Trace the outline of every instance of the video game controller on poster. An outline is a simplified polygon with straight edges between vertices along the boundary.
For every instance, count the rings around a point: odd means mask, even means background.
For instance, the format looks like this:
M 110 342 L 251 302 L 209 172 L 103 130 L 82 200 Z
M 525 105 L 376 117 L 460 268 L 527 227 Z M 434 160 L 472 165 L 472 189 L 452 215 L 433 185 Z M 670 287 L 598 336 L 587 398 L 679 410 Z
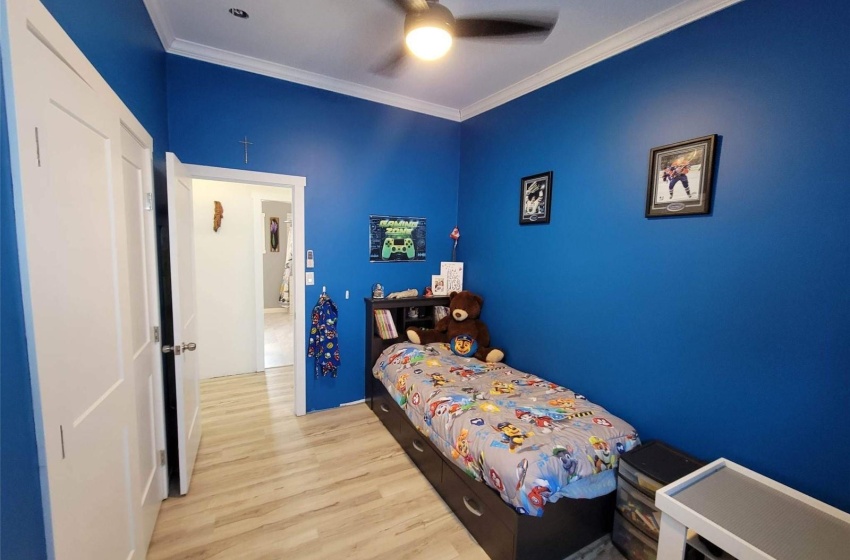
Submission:
M 382 252 L 382 259 L 387 260 L 395 253 L 401 252 L 405 254 L 409 260 L 415 256 L 415 250 L 413 240 L 409 238 L 387 238 L 384 242 Z

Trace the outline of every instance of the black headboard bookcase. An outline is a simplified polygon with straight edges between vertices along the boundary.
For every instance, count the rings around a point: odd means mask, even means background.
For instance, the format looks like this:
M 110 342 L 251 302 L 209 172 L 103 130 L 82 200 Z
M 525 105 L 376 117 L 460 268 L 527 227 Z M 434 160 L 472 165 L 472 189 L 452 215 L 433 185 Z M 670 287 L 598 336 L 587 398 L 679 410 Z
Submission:
M 434 310 L 438 306 L 449 307 L 449 297 L 413 297 L 411 298 L 385 299 L 364 298 L 366 307 L 365 320 L 366 346 L 365 395 L 366 403 L 371 406 L 372 391 L 371 374 L 372 367 L 382 352 L 391 345 L 407 340 L 406 329 L 411 326 L 426 328 L 434 328 L 435 322 Z M 393 339 L 385 340 L 380 337 L 374 314 L 375 310 L 390 310 L 399 336 Z

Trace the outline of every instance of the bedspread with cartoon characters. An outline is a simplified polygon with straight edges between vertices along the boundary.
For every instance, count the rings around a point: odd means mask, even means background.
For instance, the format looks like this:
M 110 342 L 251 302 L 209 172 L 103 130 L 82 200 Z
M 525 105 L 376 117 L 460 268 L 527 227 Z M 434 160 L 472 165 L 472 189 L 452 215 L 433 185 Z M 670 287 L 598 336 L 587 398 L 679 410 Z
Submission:
M 415 426 L 450 459 L 470 476 L 491 486 L 520 513 L 541 516 L 546 503 L 562 498 L 592 498 L 609 493 L 616 488 L 615 470 L 619 455 L 639 444 L 637 433 L 631 425 L 569 389 L 501 363 L 487 363 L 454 355 L 446 344 L 418 345 L 401 342 L 386 349 L 373 368 L 373 375 L 381 381 Z

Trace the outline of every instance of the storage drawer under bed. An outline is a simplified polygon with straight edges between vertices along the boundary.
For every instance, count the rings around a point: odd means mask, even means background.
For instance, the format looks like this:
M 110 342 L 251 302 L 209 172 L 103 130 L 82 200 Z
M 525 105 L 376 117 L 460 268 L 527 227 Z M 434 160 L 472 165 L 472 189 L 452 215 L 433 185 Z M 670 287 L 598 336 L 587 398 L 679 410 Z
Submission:
M 505 525 L 501 520 L 507 510 L 500 498 L 496 497 L 502 504 L 493 506 L 486 498 L 482 499 L 482 491 L 493 493 L 487 487 L 463 474 L 459 474 L 444 462 L 442 484 L 437 488 L 445 502 L 481 546 L 493 560 L 507 560 L 515 558 L 515 529 Z M 478 485 L 480 488 L 470 485 Z
M 440 484 L 442 476 L 442 460 L 438 452 L 433 449 L 429 444 L 426 437 L 422 434 L 410 423 L 404 411 L 400 408 L 380 381 L 375 378 L 373 388 L 373 411 L 419 469 L 434 487 Z

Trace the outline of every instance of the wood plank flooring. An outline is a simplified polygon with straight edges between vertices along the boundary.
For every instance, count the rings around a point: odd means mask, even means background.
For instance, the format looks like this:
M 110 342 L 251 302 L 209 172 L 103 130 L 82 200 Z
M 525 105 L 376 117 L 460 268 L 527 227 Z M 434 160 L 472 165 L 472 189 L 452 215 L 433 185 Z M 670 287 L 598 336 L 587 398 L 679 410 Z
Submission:
M 357 405 L 297 417 L 293 416 L 292 368 L 286 367 L 258 373 L 202 381 L 203 436 L 188 496 L 168 499 L 163 504 L 149 550 L 149 559 L 316 559 L 343 558 L 347 560 L 423 558 L 486 560 L 486 556 L 365 404 Z

